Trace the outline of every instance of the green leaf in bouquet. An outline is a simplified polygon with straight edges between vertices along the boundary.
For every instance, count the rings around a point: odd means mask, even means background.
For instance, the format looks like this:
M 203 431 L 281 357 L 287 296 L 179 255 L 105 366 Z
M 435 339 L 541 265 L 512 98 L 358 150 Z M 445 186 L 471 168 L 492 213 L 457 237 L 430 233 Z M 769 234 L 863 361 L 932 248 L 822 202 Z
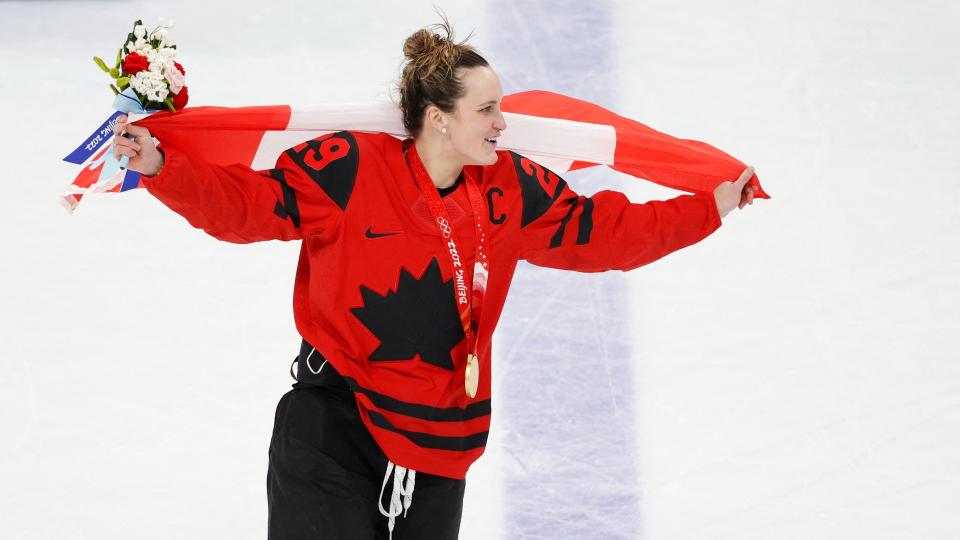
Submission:
M 116 80 L 117 84 L 121 90 L 125 90 L 129 85 L 129 83 L 130 77 L 126 76 L 124 77 L 120 77 Z
M 117 68 L 113 68 L 108 71 L 113 78 L 115 79 L 119 78 L 120 74 L 118 69 Z
M 170 112 L 176 112 L 176 110 L 174 106 L 171 98 L 166 98 L 163 103 L 167 108 Z
M 122 57 L 123 50 L 122 48 L 118 51 L 114 68 L 120 68 Z
M 106 66 L 105 62 L 100 58 L 94 55 L 93 59 L 96 64 L 105 72 L 110 73 L 110 69 Z
M 112 84 L 109 85 L 115 96 L 116 95 L 120 94 L 120 91 Z

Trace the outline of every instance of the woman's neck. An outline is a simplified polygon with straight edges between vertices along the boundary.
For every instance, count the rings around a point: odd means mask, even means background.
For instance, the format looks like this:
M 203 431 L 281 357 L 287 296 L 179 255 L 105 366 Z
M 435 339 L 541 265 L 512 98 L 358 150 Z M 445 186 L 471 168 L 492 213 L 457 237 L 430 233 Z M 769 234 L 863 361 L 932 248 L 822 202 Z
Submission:
M 431 180 L 438 189 L 443 189 L 453 185 L 462 172 L 463 166 L 459 161 L 451 157 L 449 144 L 444 141 L 429 141 L 422 137 L 415 140 L 416 150 Z

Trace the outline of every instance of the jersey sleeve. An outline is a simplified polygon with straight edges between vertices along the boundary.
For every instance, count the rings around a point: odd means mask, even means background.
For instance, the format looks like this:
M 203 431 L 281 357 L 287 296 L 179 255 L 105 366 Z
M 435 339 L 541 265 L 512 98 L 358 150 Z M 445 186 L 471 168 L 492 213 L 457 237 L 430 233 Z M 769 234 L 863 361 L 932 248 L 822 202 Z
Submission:
M 165 163 L 160 175 L 143 178 L 146 189 L 164 204 L 185 218 L 192 225 L 223 241 L 245 243 L 277 239 L 282 240 L 300 239 L 306 235 L 328 232 L 337 228 L 356 179 L 359 159 L 356 139 L 346 131 L 326 135 L 298 145 L 283 152 L 272 169 L 257 171 L 239 164 L 224 166 L 209 163 L 171 148 L 165 150 Z
M 655 261 L 670 253 L 700 241 L 720 227 L 721 220 L 713 194 L 684 195 L 665 201 L 655 201 L 639 204 L 630 202 L 624 194 L 613 191 L 602 191 L 588 198 L 573 192 L 561 177 L 525 157 L 513 154 L 514 161 L 521 190 L 522 207 L 521 230 L 521 258 L 539 266 L 588 272 L 633 269 Z

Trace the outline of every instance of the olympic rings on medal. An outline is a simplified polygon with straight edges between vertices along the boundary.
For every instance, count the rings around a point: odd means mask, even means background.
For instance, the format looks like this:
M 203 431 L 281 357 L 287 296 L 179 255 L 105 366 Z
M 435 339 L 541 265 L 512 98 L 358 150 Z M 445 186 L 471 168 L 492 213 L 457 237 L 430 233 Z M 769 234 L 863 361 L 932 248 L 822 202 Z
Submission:
M 436 217 L 436 221 L 441 230 L 442 234 L 445 239 L 449 239 L 451 236 L 451 229 L 449 224 L 447 220 L 441 216 Z

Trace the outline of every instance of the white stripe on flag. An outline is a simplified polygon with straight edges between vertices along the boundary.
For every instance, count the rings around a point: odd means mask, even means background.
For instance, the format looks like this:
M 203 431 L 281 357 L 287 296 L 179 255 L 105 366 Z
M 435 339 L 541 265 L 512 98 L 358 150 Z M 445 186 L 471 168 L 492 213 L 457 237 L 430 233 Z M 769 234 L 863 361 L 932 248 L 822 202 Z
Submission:
M 391 102 L 373 102 L 371 103 L 353 103 L 322 105 L 305 107 L 292 107 L 290 120 L 286 130 L 327 131 L 342 131 L 347 130 L 377 132 L 382 132 L 400 136 L 404 136 L 406 132 L 403 126 L 402 119 L 399 107 Z
M 613 165 L 616 145 L 616 131 L 612 126 L 510 113 L 503 113 L 508 126 L 497 143 L 500 148 L 517 152 L 556 172 L 566 172 L 574 161 Z M 272 168 L 277 158 L 286 149 L 329 132 L 348 130 L 389 133 L 399 138 L 406 137 L 398 107 L 389 101 L 380 103 L 342 104 L 292 108 L 290 121 L 286 131 L 266 132 L 250 167 L 256 170 Z
M 499 141 L 500 146 L 530 157 L 536 161 L 534 156 L 609 165 L 614 163 L 616 144 L 616 132 L 613 126 L 509 113 L 504 113 L 507 127 Z

